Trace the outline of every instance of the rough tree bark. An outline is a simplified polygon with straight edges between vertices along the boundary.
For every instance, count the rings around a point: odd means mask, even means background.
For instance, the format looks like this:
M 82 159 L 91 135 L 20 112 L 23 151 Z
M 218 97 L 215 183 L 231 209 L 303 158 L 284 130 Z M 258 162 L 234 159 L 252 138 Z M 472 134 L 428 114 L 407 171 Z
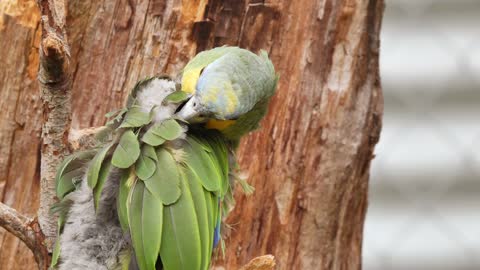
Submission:
M 56 234 L 56 220 L 50 215 L 50 208 L 55 202 L 55 187 L 54 180 L 57 168 L 66 155 L 70 154 L 69 136 L 71 120 L 71 88 L 70 51 L 67 41 L 65 23 L 66 6 L 64 0 L 38 0 L 41 16 L 41 24 L 42 32 L 40 42 L 38 79 L 40 86 L 43 109 L 40 182 L 41 186 L 38 214 L 39 223 L 45 237 L 46 245 L 51 252 Z
M 217 262 L 219 268 L 236 269 L 258 255 L 272 254 L 276 257 L 278 269 L 360 269 L 362 232 L 367 200 L 368 173 L 374 145 L 378 140 L 381 125 L 382 99 L 378 71 L 379 32 L 383 8 L 383 0 L 300 0 L 296 1 L 226 0 L 69 0 L 65 27 L 71 49 L 73 129 L 103 125 L 105 113 L 121 106 L 129 90 L 139 78 L 156 73 L 176 74 L 197 51 L 224 44 L 237 45 L 253 50 L 267 49 L 281 77 L 277 94 L 261 129 L 243 140 L 239 155 L 243 169 L 248 173 L 257 193 L 247 199 L 241 195 L 237 196 L 237 206 L 229 220 L 233 228 L 227 243 L 226 261 Z M 0 2 L 0 105 L 3 112 L 0 117 L 0 200 L 27 215 L 34 216 L 39 204 L 40 140 L 42 102 L 39 98 L 39 88 L 36 82 L 41 35 L 39 11 L 34 0 L 6 0 Z M 31 254 L 15 237 L 0 231 L 0 269 L 31 269 L 35 267 Z

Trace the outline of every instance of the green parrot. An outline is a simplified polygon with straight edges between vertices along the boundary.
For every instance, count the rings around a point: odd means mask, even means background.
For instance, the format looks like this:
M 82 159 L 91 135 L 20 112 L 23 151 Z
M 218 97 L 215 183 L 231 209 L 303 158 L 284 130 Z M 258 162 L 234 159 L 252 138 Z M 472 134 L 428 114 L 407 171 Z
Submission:
M 257 128 L 259 122 L 266 112 L 270 98 L 274 93 L 278 77 L 275 73 L 274 68 L 265 51 L 261 51 L 259 56 L 239 47 L 220 47 L 200 53 L 185 66 L 182 79 L 182 91 L 193 95 L 179 113 L 180 117 L 197 121 L 206 121 L 206 128 L 220 130 L 225 137 L 233 141 L 237 141 L 246 133 Z
M 237 47 L 220 47 L 197 54 L 184 68 L 180 87 L 168 77 L 154 77 L 138 82 L 130 94 L 125 108 L 107 115 L 111 119 L 98 135 L 99 145 L 94 149 L 77 152 L 65 159 L 58 169 L 56 180 L 56 192 L 60 202 L 51 209 L 59 215 L 59 228 L 57 241 L 52 258 L 52 269 L 76 269 L 209 270 L 213 251 L 221 240 L 221 229 L 222 217 L 227 214 L 233 202 L 233 180 L 239 180 L 244 187 L 249 187 L 235 175 L 236 166 L 234 152 L 241 136 L 255 129 L 267 110 L 268 103 L 275 90 L 278 77 L 271 62 L 263 51 L 258 55 Z

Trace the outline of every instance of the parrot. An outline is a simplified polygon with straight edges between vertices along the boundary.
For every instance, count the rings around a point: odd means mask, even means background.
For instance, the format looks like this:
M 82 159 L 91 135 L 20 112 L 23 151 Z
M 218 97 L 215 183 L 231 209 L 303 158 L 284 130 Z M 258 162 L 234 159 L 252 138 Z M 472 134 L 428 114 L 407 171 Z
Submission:
M 260 121 L 267 111 L 269 101 L 275 92 L 278 78 L 273 65 L 266 52 L 262 50 L 258 55 L 248 50 L 237 47 L 224 46 L 201 52 L 191 59 L 182 70 L 179 83 L 168 76 L 155 76 L 139 81 L 130 92 L 125 107 L 105 115 L 109 120 L 97 135 L 97 145 L 90 149 L 77 151 L 65 158 L 58 168 L 55 183 L 56 195 L 60 201 L 52 207 L 52 212 L 58 215 L 58 233 L 52 256 L 51 269 L 70 270 L 82 269 L 119 270 L 209 270 L 214 251 L 223 240 L 221 235 L 224 218 L 234 205 L 233 188 L 237 181 L 247 193 L 253 190 L 240 175 L 234 154 L 242 136 L 258 128 Z

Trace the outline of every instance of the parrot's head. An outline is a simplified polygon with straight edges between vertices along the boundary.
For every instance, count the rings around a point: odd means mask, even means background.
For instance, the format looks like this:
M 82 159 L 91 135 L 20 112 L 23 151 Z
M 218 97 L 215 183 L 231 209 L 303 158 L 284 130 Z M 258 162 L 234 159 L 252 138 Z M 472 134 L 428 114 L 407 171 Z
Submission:
M 182 91 L 186 92 L 191 95 L 190 99 L 185 103 L 178 113 L 179 117 L 191 123 L 205 123 L 207 128 L 216 129 L 231 138 L 237 138 L 249 131 L 255 129 L 267 109 L 268 101 L 274 92 L 277 78 L 271 62 L 265 52 L 258 56 L 249 51 L 235 47 L 221 47 L 224 54 L 217 53 L 207 60 L 204 65 L 197 65 L 189 69 L 190 62 L 184 70 L 182 78 Z M 206 51 L 196 56 L 191 62 L 195 62 L 197 57 L 203 57 L 210 52 Z
M 201 77 L 197 85 L 205 83 L 206 85 L 194 92 L 189 100 L 186 102 L 178 113 L 179 117 L 191 123 L 205 123 L 205 126 L 210 129 L 216 129 L 222 132 L 229 127 L 233 126 L 239 117 L 238 110 L 238 98 L 232 93 L 228 94 L 216 85 L 210 85 L 214 81 L 222 85 L 223 83 L 217 80 L 214 80 L 207 84 L 204 77 Z
M 193 123 L 207 121 L 210 119 L 225 120 L 233 120 L 239 117 L 239 106 L 241 106 L 233 89 L 227 89 L 230 85 L 225 73 L 211 72 L 208 66 L 200 75 L 196 82 L 195 89 L 190 98 L 182 108 L 178 114 L 180 117 Z

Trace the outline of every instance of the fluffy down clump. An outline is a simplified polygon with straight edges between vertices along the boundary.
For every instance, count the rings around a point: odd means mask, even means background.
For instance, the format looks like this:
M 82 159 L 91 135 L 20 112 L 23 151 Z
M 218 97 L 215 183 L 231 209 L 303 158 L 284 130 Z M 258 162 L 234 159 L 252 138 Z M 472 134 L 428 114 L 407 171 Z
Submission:
M 168 106 L 162 105 L 163 100 L 170 94 L 175 91 L 175 85 L 174 81 L 157 79 L 153 80 L 140 91 L 137 95 L 137 99 L 139 104 L 143 111 L 150 112 L 153 107 L 155 107 L 154 122 L 161 122 L 166 119 L 170 118 L 175 112 L 176 106 Z
M 117 255 L 128 245 L 128 241 L 124 235 L 121 228 L 117 217 L 116 200 L 119 182 L 119 173 L 112 173 L 111 177 L 106 182 L 99 205 L 98 212 L 95 214 L 92 190 L 88 187 L 86 179 L 83 180 L 79 189 L 68 195 L 70 200 L 73 202 L 69 212 L 69 216 L 63 230 L 60 240 L 62 260 L 58 269 L 63 270 L 92 269 L 105 270 L 110 269 L 117 264 Z

